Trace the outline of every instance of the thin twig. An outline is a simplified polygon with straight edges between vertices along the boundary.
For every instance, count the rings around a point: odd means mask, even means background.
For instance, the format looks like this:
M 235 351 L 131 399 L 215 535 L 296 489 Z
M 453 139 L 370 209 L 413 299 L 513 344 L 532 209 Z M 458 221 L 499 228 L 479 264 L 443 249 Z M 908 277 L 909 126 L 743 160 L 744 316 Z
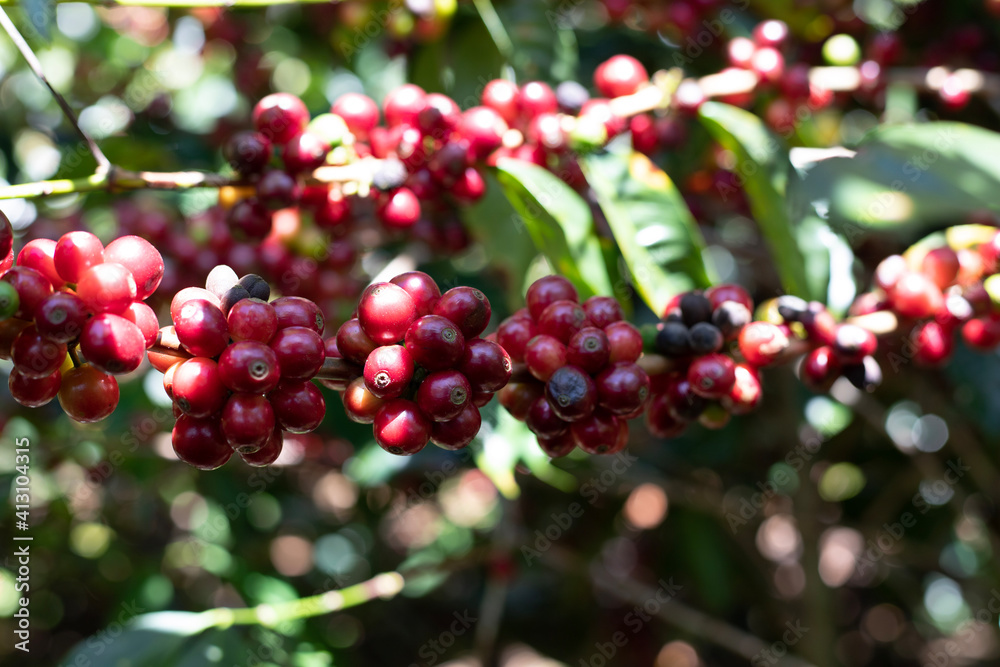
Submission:
M 62 95 L 58 92 L 45 75 L 41 63 L 9 17 L 4 9 L 0 8 L 0 24 L 7 33 L 34 73 L 48 88 L 66 117 L 83 140 L 87 144 L 97 163 L 96 176 L 107 174 L 111 168 L 111 163 L 96 143 L 80 126 L 76 115 Z

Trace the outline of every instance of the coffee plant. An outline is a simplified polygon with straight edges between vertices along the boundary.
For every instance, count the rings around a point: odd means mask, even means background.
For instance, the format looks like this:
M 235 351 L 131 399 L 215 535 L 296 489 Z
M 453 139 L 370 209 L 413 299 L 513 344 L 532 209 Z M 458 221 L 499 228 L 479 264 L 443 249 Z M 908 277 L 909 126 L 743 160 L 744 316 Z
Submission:
M 0 481 L 8 499 L 0 526 L 0 661 L 6 665 L 382 665 L 472 667 L 992 665 L 1000 661 L 1000 453 L 1000 165 L 1000 2 L 924 0 L 571 0 L 132 0 L 0 2 L 0 362 L 9 391 L 0 393 Z

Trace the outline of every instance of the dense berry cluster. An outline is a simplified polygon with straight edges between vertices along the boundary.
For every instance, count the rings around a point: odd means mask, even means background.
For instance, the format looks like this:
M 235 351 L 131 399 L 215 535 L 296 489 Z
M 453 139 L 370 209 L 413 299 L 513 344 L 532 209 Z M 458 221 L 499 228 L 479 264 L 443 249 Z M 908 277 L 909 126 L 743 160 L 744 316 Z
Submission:
M 646 416 L 647 427 L 658 437 L 673 437 L 683 432 L 689 422 L 696 420 L 708 428 L 722 428 L 733 414 L 744 414 L 756 408 L 762 398 L 756 358 L 746 358 L 744 363 L 732 357 L 731 350 L 751 319 L 752 299 L 744 289 L 736 285 L 723 284 L 702 292 L 690 292 L 677 296 L 668 304 L 663 321 L 657 328 L 654 345 L 656 351 L 670 361 L 667 372 L 654 374 L 652 378 L 652 397 Z
M 239 279 L 231 267 L 221 265 L 211 272 L 204 288 L 186 288 L 175 295 L 170 308 L 173 325 L 161 332 L 161 339 L 176 340 L 177 346 L 188 358 L 179 361 L 176 355 L 150 351 L 150 362 L 164 373 L 164 387 L 172 400 L 177 420 L 172 433 L 173 448 L 180 459 L 200 469 L 214 469 L 227 462 L 235 450 L 251 466 L 269 465 L 279 456 L 282 446 L 282 432 L 305 433 L 317 428 L 325 414 L 325 402 L 319 389 L 311 381 L 323 364 L 326 354 L 322 336 L 324 317 L 314 302 L 298 297 L 281 297 L 269 303 L 270 289 L 265 281 L 252 273 Z
M 642 339 L 639 330 L 624 320 L 620 305 L 611 297 L 594 296 L 580 305 L 577 290 L 562 276 L 547 276 L 529 286 L 526 307 L 505 320 L 498 328 L 497 339 L 513 360 L 524 364 L 530 376 L 507 386 L 500 394 L 501 403 L 516 418 L 524 421 L 538 439 L 540 447 L 552 457 L 564 456 L 577 447 L 592 454 L 609 454 L 622 450 L 628 442 L 628 420 L 642 414 L 649 396 L 650 382 L 645 371 L 636 364 L 642 353 Z
M 339 386 L 346 413 L 354 421 L 373 425 L 376 442 L 392 454 L 411 455 L 423 449 L 429 441 L 450 451 L 468 446 L 481 428 L 480 408 L 506 385 L 511 376 L 511 361 L 503 347 L 480 336 L 490 321 L 491 306 L 482 291 L 461 285 L 442 293 L 433 278 L 422 272 L 408 272 L 395 277 L 389 282 L 371 284 L 362 295 L 356 316 L 340 327 L 336 339 L 336 354 L 357 365 L 362 374 L 345 386 Z
M 14 399 L 26 407 L 40 407 L 57 397 L 68 416 L 80 422 L 98 422 L 112 413 L 119 400 L 119 385 L 113 376 L 137 370 L 148 347 L 154 344 L 159 326 L 156 315 L 144 301 L 159 286 L 165 268 L 159 252 L 145 240 L 134 236 L 120 237 L 105 247 L 95 235 L 85 232 L 69 232 L 56 241 L 45 239 L 32 240 L 19 251 L 14 267 L 8 263 L 0 280 L 0 357 L 14 362 L 7 384 Z M 8 247 L 11 236 L 9 221 L 0 214 L 0 251 Z M 13 249 L 4 251 L 10 261 Z

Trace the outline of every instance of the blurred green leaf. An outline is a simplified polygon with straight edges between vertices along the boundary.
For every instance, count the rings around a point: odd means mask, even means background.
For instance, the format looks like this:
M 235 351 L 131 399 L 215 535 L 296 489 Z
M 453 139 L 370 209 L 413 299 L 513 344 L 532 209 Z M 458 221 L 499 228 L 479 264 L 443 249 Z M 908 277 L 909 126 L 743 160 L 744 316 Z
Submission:
M 51 40 L 51 27 L 55 18 L 55 0 L 22 0 L 23 8 L 38 36 L 47 42 Z
M 156 667 L 174 665 L 180 651 L 190 638 L 210 627 L 211 621 L 207 615 L 189 612 L 166 611 L 137 616 L 120 634 L 98 633 L 81 642 L 68 653 L 61 664 L 67 666 L 85 664 L 110 665 L 116 667 Z
M 850 306 L 857 292 L 853 271 L 854 255 L 850 245 L 841 234 L 834 232 L 825 221 L 815 216 L 810 216 L 800 220 L 795 229 L 797 240 L 809 269 L 807 276 L 809 293 L 825 303 L 835 314 L 843 315 Z
M 565 5 L 552 6 L 548 2 L 505 2 L 496 8 L 513 46 L 513 56 L 509 64 L 513 66 L 519 80 L 563 80 L 574 77 L 578 62 L 578 50 L 575 35 L 565 18 Z
M 713 282 L 714 270 L 706 264 L 704 255 L 705 243 L 697 224 L 681 195 L 667 175 L 643 156 L 633 151 L 630 146 L 619 144 L 605 152 L 587 155 L 582 162 L 588 181 L 595 192 L 639 294 L 654 312 L 660 313 L 673 295 L 697 287 L 705 287 Z
M 556 270 L 574 283 L 583 299 L 596 294 L 611 294 L 612 289 L 600 243 L 594 232 L 593 218 L 589 207 L 578 194 L 556 176 L 541 167 L 520 160 L 504 159 L 497 164 L 497 177 L 504 192 L 519 214 L 513 221 L 516 233 L 522 233 L 518 226 L 523 225 L 539 250 L 545 255 Z
M 710 134 L 725 148 L 735 154 L 737 161 L 737 176 L 742 179 L 751 210 L 768 244 L 784 288 L 787 293 L 803 296 L 809 295 L 804 259 L 796 241 L 795 232 L 786 206 L 785 193 L 786 180 L 790 167 L 787 148 L 765 126 L 762 120 L 754 114 L 730 105 L 716 102 L 707 102 L 699 109 L 699 117 Z

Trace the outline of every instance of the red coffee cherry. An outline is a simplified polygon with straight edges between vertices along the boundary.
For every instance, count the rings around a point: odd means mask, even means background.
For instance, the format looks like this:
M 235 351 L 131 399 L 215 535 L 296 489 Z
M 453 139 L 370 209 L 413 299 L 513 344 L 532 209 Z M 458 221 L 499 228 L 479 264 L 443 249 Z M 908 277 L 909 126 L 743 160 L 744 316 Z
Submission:
M 85 303 L 88 309 L 95 313 L 108 313 L 119 314 L 131 303 L 136 299 L 136 285 L 132 274 L 123 265 L 111 263 L 104 263 L 90 268 L 82 275 L 77 285 L 77 294 Z
M 307 433 L 319 426 L 325 415 L 325 401 L 319 389 L 310 381 L 285 380 L 279 383 L 278 387 L 268 394 L 277 422 L 283 429 L 293 433 Z
M 62 281 L 73 283 L 77 283 L 82 275 L 93 266 L 104 263 L 104 246 L 96 236 L 88 232 L 82 231 L 73 231 L 63 235 L 56 244 L 53 257 L 55 267 Z
M 319 334 L 323 332 L 325 322 L 323 314 L 319 307 L 312 301 L 299 297 L 292 296 L 288 297 L 280 297 L 269 304 L 274 310 L 276 317 L 278 330 L 294 326 L 301 326 L 312 330 Z
M 621 321 L 624 317 L 623 311 L 617 300 L 612 297 L 604 296 L 592 296 L 585 301 L 583 305 L 587 318 L 593 326 L 602 329 L 615 322 Z
M 264 396 L 256 394 L 236 393 L 229 397 L 221 416 L 221 429 L 227 441 L 234 451 L 255 450 L 263 446 L 271 435 L 276 423 L 273 409 L 269 400 Z
M 8 360 L 11 358 L 11 349 L 14 341 L 23 329 L 31 325 L 31 322 L 18 319 L 13 317 L 4 320 L 0 320 L 0 358 Z
M 395 343 L 403 339 L 409 327 L 417 317 L 417 309 L 414 300 L 401 286 L 386 282 L 371 284 L 363 293 L 358 306 L 358 319 L 362 328 L 371 340 L 380 345 Z
M 538 321 L 545 309 L 550 305 L 558 301 L 563 300 L 578 302 L 579 298 L 576 289 L 569 280 L 562 276 L 556 275 L 550 275 L 537 280 L 528 288 L 526 296 L 526 305 L 533 320 Z
M 568 353 L 566 346 L 554 337 L 540 334 L 529 341 L 525 348 L 525 362 L 530 373 L 539 380 L 546 382 L 559 368 L 566 366 Z
M 346 415 L 353 421 L 358 423 L 369 424 L 373 423 L 376 413 L 386 401 L 377 397 L 368 390 L 363 377 L 358 377 L 351 381 L 341 396 Z
M 414 226 L 420 218 L 421 212 L 420 200 L 411 188 L 401 187 L 391 192 L 377 210 L 377 215 L 384 225 L 391 229 L 408 229 Z
M 222 432 L 219 420 L 208 418 L 195 418 L 184 414 L 177 419 L 172 432 L 172 447 L 180 460 L 202 470 L 212 470 L 220 467 L 227 462 L 233 453 Z
M 88 313 L 85 305 L 81 299 L 72 292 L 56 292 L 45 298 L 36 309 L 35 322 L 39 333 L 49 340 L 58 343 L 69 343 L 77 339 L 80 335 L 88 317 Z
M 97 369 L 88 363 L 69 370 L 63 374 L 61 387 L 58 392 L 59 403 L 70 418 L 78 422 L 89 423 L 101 421 L 113 412 L 119 401 L 119 387 L 115 378 Z
M 736 379 L 728 394 L 721 399 L 721 405 L 731 414 L 740 415 L 747 414 L 755 409 L 759 404 L 762 398 L 762 390 L 758 373 L 752 367 L 742 364 L 737 364 L 734 370 Z
M 610 343 L 603 330 L 595 327 L 585 327 L 574 334 L 570 339 L 567 345 L 567 362 L 572 365 L 578 366 L 591 375 L 597 374 L 607 365 L 610 358 Z
M 907 265 L 906 261 L 901 255 L 890 255 L 882 260 L 877 266 L 873 277 L 875 284 L 885 292 L 890 293 L 895 287 L 900 278 L 909 271 Z
M 434 422 L 431 426 L 431 442 L 437 446 L 447 450 L 459 450 L 469 445 L 478 433 L 482 422 L 479 409 L 474 405 L 470 403 L 465 405 L 461 413 L 452 420 L 441 422 Z
M 744 327 L 739 336 L 739 346 L 741 354 L 751 364 L 758 367 L 765 366 L 775 362 L 785 350 L 790 347 L 791 342 L 783 329 L 772 323 L 763 321 L 755 321 Z
M 351 92 L 340 96 L 332 105 L 331 112 L 341 117 L 353 135 L 362 141 L 366 140 L 369 132 L 377 126 L 379 119 L 379 109 L 375 101 L 365 95 Z
M 65 344 L 56 343 L 42 336 L 38 331 L 35 325 L 29 325 L 20 332 L 14 340 L 11 349 L 11 359 L 16 369 L 27 378 L 36 379 L 44 378 L 59 370 L 66 358 L 67 348 Z
M 722 354 L 710 354 L 695 359 L 689 367 L 687 377 L 693 392 L 705 398 L 717 399 L 729 393 L 735 382 L 735 365 L 731 358 Z
M 202 288 L 194 287 L 189 287 L 181 290 L 174 296 L 171 302 L 170 311 L 171 320 L 176 322 L 179 316 L 181 307 L 187 302 L 198 299 L 204 300 L 217 307 L 221 307 L 219 298 L 207 290 Z
M 1000 316 L 994 315 L 970 319 L 962 327 L 962 337 L 969 346 L 978 351 L 988 352 L 1000 345 Z
M 464 112 L 458 126 L 458 131 L 468 143 L 469 153 L 473 160 L 483 160 L 501 146 L 504 133 L 508 130 L 508 126 L 504 119 L 493 109 L 485 106 L 471 108 Z
M 237 452 L 243 461 L 249 465 L 256 467 L 263 467 L 269 465 L 277 460 L 283 448 L 283 437 L 282 430 L 279 425 L 276 425 L 267 441 L 261 448 L 254 451 L 241 451 Z
M 501 79 L 495 79 L 486 84 L 482 92 L 481 101 L 483 105 L 494 110 L 509 124 L 513 125 L 518 119 L 520 112 L 520 92 L 515 83 Z
M 753 307 L 753 299 L 744 287 L 740 285 L 729 283 L 714 286 L 707 289 L 704 295 L 709 301 L 713 311 L 717 309 L 726 301 L 732 301 L 741 304 L 752 311 Z
M 230 309 L 227 319 L 229 334 L 233 341 L 255 341 L 267 344 L 272 339 L 278 328 L 278 316 L 272 305 L 261 300 L 251 298 L 239 301 Z
M 390 127 L 401 125 L 408 125 L 412 127 L 417 126 L 419 114 L 426 104 L 426 92 L 418 86 L 413 84 L 404 84 L 390 92 L 385 98 L 382 105 L 386 123 Z
M 576 447 L 576 443 L 575 439 L 570 431 L 567 430 L 561 434 L 550 438 L 538 437 L 537 441 L 541 449 L 551 458 L 559 458 L 567 455 L 573 451 Z
M 947 246 L 942 246 L 929 250 L 921 262 L 921 272 L 925 275 L 942 290 L 954 283 L 960 270 L 960 263 L 958 255 L 954 250 Z
M 321 367 L 325 359 L 325 348 L 323 340 L 314 330 L 303 327 L 295 326 L 279 330 L 268 345 L 276 354 L 282 379 L 295 379 L 308 380 L 315 376 Z
M 877 339 L 872 332 L 854 324 L 843 323 L 836 326 L 833 342 L 831 346 L 834 352 L 844 364 L 851 364 L 860 363 L 864 357 L 874 354 L 877 348 Z
M 364 367 L 364 377 L 366 385 L 370 392 L 379 398 L 388 399 L 398 397 L 405 391 L 413 377 L 414 369 L 413 359 L 404 346 L 398 345 L 389 345 L 377 348 L 369 355 Z
M 281 376 L 281 371 L 278 358 L 273 349 L 267 345 L 254 341 L 241 341 L 229 345 L 219 358 L 218 365 L 219 377 L 224 385 L 232 391 L 254 393 L 265 393 L 275 389 Z
M 403 288 L 412 297 L 419 317 L 431 314 L 436 303 L 441 296 L 440 289 L 432 277 L 421 271 L 411 271 L 396 276 L 389 281 Z
M 648 375 L 633 362 L 618 362 L 608 367 L 595 378 L 599 405 L 617 415 L 630 415 L 636 411 L 641 410 L 649 396 L 650 382 Z
M 687 426 L 687 421 L 676 418 L 669 395 L 659 394 L 654 396 L 650 402 L 645 415 L 645 423 L 651 434 L 658 438 L 669 439 L 682 435 Z
M 243 175 L 252 175 L 261 173 L 269 163 L 273 150 L 273 146 L 270 140 L 261 133 L 248 131 L 238 133 L 232 136 L 225 145 L 223 150 L 224 156 L 236 172 Z
M 416 393 L 415 402 L 421 410 L 427 417 L 436 422 L 448 421 L 458 417 L 470 401 L 472 389 L 468 379 L 461 372 L 454 370 L 436 371 L 428 375 L 421 384 Z
M 25 375 L 17 368 L 13 368 L 10 373 L 8 379 L 8 387 L 12 397 L 22 406 L 31 408 L 40 407 L 47 404 L 58 395 L 62 382 L 62 374 L 58 369 L 46 377 L 34 378 Z
M 258 101 L 253 110 L 252 115 L 253 124 L 259 132 L 276 144 L 284 144 L 300 133 L 307 126 L 309 119 L 309 113 L 302 100 L 295 96 L 287 93 L 275 93 L 267 96 Z
M 229 345 L 229 331 L 226 317 L 219 308 L 203 299 L 195 299 L 184 303 L 173 322 L 178 339 L 184 347 L 194 355 L 212 358 L 217 356 Z
M 474 339 L 468 341 L 458 368 L 468 379 L 473 392 L 477 394 L 496 392 L 506 385 L 512 374 L 511 360 L 505 350 L 499 345 L 491 341 L 482 339 Z
M 597 409 L 590 416 L 570 424 L 570 431 L 577 447 L 586 452 L 594 455 L 610 453 L 616 446 L 623 423 L 617 416 L 605 410 Z
M 414 321 L 405 334 L 405 346 L 415 363 L 429 370 L 442 370 L 453 367 L 460 362 L 466 346 L 465 338 L 456 324 L 447 318 L 436 315 L 426 315 Z
M 523 362 L 527 344 L 538 332 L 533 320 L 526 313 L 521 316 L 514 315 L 504 320 L 497 329 L 497 343 L 506 350 L 512 361 Z
M 934 321 L 929 321 L 918 326 L 911 334 L 911 339 L 915 347 L 914 354 L 914 361 L 921 366 L 930 367 L 940 366 L 950 358 L 954 348 L 954 341 L 951 330 Z
M 89 363 L 101 370 L 113 374 L 121 374 L 133 371 L 141 364 L 145 350 L 145 340 L 141 331 L 135 324 L 117 315 L 105 313 L 91 318 L 83 328 L 80 338 L 80 348 Z
M 144 302 L 136 301 L 129 305 L 127 309 L 122 312 L 121 316 L 134 324 L 139 328 L 144 338 L 145 346 L 148 349 L 154 345 L 159 331 L 159 323 L 155 312 Z M 66 328 L 66 336 L 71 329 Z
M 939 311 L 943 304 L 944 299 L 939 287 L 922 273 L 908 272 L 902 275 L 896 283 L 890 295 L 890 302 L 893 309 L 901 316 L 906 318 L 921 319 L 932 317 Z
M 150 296 L 157 289 L 164 275 L 164 263 L 160 252 L 149 242 L 138 236 L 131 235 L 118 238 L 107 245 L 104 251 L 104 263 L 116 263 L 122 265 L 131 272 L 136 286 L 136 300 L 143 300 Z
M 552 438 L 567 432 L 569 427 L 569 422 L 563 419 L 557 414 L 552 405 L 543 394 L 529 408 L 526 419 L 526 424 L 531 431 L 541 438 Z
M 311 172 L 324 164 L 326 157 L 330 150 L 330 145 L 318 135 L 310 131 L 306 130 L 289 139 L 282 149 L 282 160 L 286 171 L 291 174 L 300 174 L 304 172 Z
M 432 423 L 420 410 L 416 404 L 409 400 L 397 398 L 387 402 L 379 409 L 374 419 L 373 428 L 376 441 L 384 450 L 397 455 L 413 455 L 425 447 L 430 438 Z
M 549 305 L 537 320 L 538 331 L 542 334 L 552 336 L 566 344 L 574 334 L 589 324 L 583 307 L 574 301 L 560 300 Z
M 369 338 L 362 328 L 358 319 L 354 318 L 344 323 L 338 330 L 336 338 L 337 348 L 343 358 L 357 364 L 364 364 L 369 354 L 377 347 L 376 343 Z
M 37 270 L 55 287 L 61 287 L 64 282 L 57 271 L 54 262 L 54 254 L 56 242 L 50 239 L 35 239 L 27 243 L 17 255 L 17 265 Z
M 13 229 L 11 224 L 6 215 L 0 212 L 0 256 L 5 257 L 12 252 L 13 246 Z
M 842 364 L 832 348 L 828 346 L 821 346 L 811 351 L 803 361 L 799 371 L 800 379 L 807 388 L 820 393 L 828 391 L 836 379 L 841 375 Z
M 649 80 L 648 73 L 639 61 L 629 55 L 616 55 L 599 65 L 594 74 L 594 83 L 601 95 L 610 98 L 620 97 L 634 93 L 645 83 Z
M 589 375 L 579 368 L 574 366 L 564 366 L 551 375 L 546 385 L 546 396 L 554 411 L 561 419 L 570 422 L 576 421 L 589 415 L 594 409 L 597 403 L 597 389 L 594 382 Z
M 544 395 L 544 385 L 537 382 L 522 382 L 520 383 L 509 383 L 502 389 L 498 393 L 499 402 L 514 418 L 520 421 L 525 421 L 532 404 L 540 397 Z
M 609 363 L 624 362 L 635 362 L 641 356 L 643 344 L 640 332 L 631 323 L 624 321 L 618 321 L 605 327 L 604 332 L 609 341 L 610 349 Z
M 33 320 L 40 303 L 53 292 L 52 285 L 42 274 L 35 270 L 27 267 L 14 266 L 4 273 L 0 279 L 11 284 L 18 293 L 19 305 L 14 316 L 24 320 Z
M 194 357 L 173 366 L 171 393 L 173 400 L 184 413 L 194 417 L 210 417 L 222 409 L 225 404 L 229 394 L 220 377 L 218 365 L 214 360 L 203 357 Z
M 449 319 L 457 325 L 466 339 L 470 339 L 482 333 L 488 325 L 491 315 L 491 306 L 484 293 L 477 289 L 465 286 L 459 286 L 451 289 L 444 293 L 434 306 L 433 314 Z

